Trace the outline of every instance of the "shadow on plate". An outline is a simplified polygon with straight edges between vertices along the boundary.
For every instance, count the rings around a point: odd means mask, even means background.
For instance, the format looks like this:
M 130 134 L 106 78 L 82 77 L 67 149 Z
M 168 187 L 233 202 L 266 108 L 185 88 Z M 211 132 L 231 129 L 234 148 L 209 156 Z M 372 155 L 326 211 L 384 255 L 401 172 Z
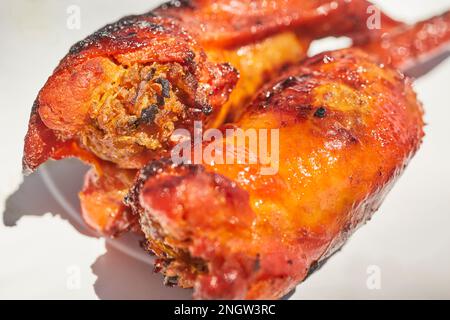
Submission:
M 434 69 L 442 63 L 448 58 L 450 57 L 450 49 L 447 49 L 443 51 L 436 54 L 432 57 L 416 64 L 407 70 L 406 73 L 409 76 L 416 79 L 421 77 L 425 75 Z
M 98 238 L 98 234 L 88 229 L 83 223 L 79 214 L 79 203 L 77 195 L 81 187 L 84 174 L 87 170 L 86 166 L 73 159 L 68 159 L 63 161 L 48 163 L 32 175 L 25 177 L 19 189 L 6 200 L 3 216 L 3 225 L 10 227 L 17 227 L 17 223 L 23 216 L 42 216 L 50 212 L 68 222 L 79 232 L 86 236 Z M 139 246 L 139 238 L 131 234 L 117 239 L 106 239 L 106 253 L 98 257 L 91 267 L 93 272 L 98 277 L 93 287 L 99 299 L 190 299 L 193 291 L 176 288 L 171 288 L 164 286 L 162 276 L 153 273 L 152 259 Z
M 163 285 L 163 277 L 159 274 L 155 274 L 151 265 L 130 257 L 128 255 L 109 244 L 106 245 L 107 252 L 103 255 L 97 258 L 91 267 L 94 273 L 97 277 L 94 287 L 97 296 L 102 299 L 112 300 L 127 299 L 140 300 L 145 299 L 158 300 L 191 299 L 192 295 L 192 290 L 167 287 Z
M 7 199 L 3 216 L 3 224 L 9 227 L 16 227 L 18 221 L 25 216 L 41 216 L 49 212 L 67 221 L 79 232 L 84 235 L 99 238 L 98 234 L 86 228 L 79 214 L 79 201 L 77 195 L 81 187 L 83 177 L 88 168 L 75 159 L 69 159 L 64 161 L 50 162 L 33 174 L 24 178 L 23 182 L 19 189 Z M 117 239 L 106 239 L 106 253 L 98 257 L 90 267 L 97 278 L 93 288 L 100 299 L 114 300 L 123 299 L 135 299 L 139 300 L 146 299 L 191 299 L 193 291 L 179 288 L 171 288 L 163 285 L 163 279 L 161 275 L 153 273 L 152 259 L 138 246 L 140 239 L 133 235 L 129 234 Z M 296 291 L 294 290 L 282 299 L 287 300 Z
M 18 190 L 7 198 L 3 215 L 3 225 L 10 227 L 16 226 L 17 222 L 24 216 L 41 216 L 49 212 L 54 216 L 58 216 L 67 221 L 79 232 L 87 236 L 98 237 L 95 233 L 80 224 L 81 218 L 70 214 L 65 207 L 65 203 L 70 206 L 79 213 L 78 197 L 77 196 L 82 184 L 82 178 L 87 170 L 86 167 L 74 160 L 69 160 L 58 163 L 50 163 L 44 166 L 32 175 L 24 177 L 24 179 Z M 57 185 L 64 197 L 64 201 L 58 201 L 49 186 L 48 179 L 52 179 L 49 173 L 57 174 L 61 172 L 66 179 L 61 179 L 61 181 L 50 181 L 53 187 Z

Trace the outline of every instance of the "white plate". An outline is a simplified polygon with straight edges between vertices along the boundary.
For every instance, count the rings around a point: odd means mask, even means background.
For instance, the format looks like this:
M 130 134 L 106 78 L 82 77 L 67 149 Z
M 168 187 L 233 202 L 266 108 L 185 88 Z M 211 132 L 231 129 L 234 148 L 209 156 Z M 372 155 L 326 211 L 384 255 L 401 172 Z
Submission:
M 0 168 L 1 203 L 6 200 L 3 221 L 0 225 L 0 298 L 81 299 L 115 299 L 122 298 L 151 299 L 169 299 L 190 298 L 191 291 L 177 288 L 167 288 L 162 285 L 162 276 L 152 274 L 152 259 L 139 248 L 139 240 L 132 235 L 116 240 L 104 240 L 88 230 L 80 220 L 77 196 L 85 167 L 75 160 L 48 163 L 35 174 L 26 178 L 22 186 L 14 193 L 19 183 L 21 150 L 30 108 L 38 91 L 59 60 L 67 51 L 70 45 L 107 23 L 130 13 L 142 13 L 154 6 L 150 1 L 115 1 L 113 6 L 109 0 L 88 1 L 44 0 L 37 2 L 29 0 L 2 0 L 0 4 L 0 30 L 7 30 L 2 35 L 0 67 L 0 136 L 2 140 L 2 160 Z M 300 286 L 292 297 L 300 299 L 331 298 L 385 299 L 396 298 L 450 298 L 450 157 L 450 127 L 447 122 L 450 117 L 450 58 L 416 82 L 416 90 L 427 111 L 427 136 L 421 149 L 374 219 L 355 234 L 344 248 L 323 267 Z M 419 0 L 378 1 L 393 16 L 412 22 L 450 8 L 450 0 L 423 1 Z M 66 28 L 67 10 L 74 2 L 81 8 L 81 30 L 70 30 Z M 335 41 L 328 40 L 315 45 L 316 51 L 336 45 Z

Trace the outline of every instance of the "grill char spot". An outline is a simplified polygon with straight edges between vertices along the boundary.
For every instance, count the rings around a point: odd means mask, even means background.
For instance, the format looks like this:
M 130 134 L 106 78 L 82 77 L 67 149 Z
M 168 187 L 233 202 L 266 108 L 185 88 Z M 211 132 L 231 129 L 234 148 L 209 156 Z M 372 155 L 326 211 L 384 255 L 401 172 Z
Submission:
M 154 121 L 157 114 L 158 114 L 159 110 L 158 106 L 154 104 L 153 104 L 148 107 L 142 110 L 140 120 L 143 123 L 150 123 Z
M 315 111 L 314 116 L 318 118 L 324 118 L 326 115 L 327 111 L 324 107 L 320 107 Z

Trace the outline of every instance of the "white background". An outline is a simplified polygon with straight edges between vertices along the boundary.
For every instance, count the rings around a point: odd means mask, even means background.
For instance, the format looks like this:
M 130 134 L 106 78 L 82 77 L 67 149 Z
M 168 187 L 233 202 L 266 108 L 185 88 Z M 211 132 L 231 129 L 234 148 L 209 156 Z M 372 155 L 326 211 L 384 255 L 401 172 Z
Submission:
M 142 0 L 113 1 L 107 0 L 39 0 L 1 0 L 0 8 L 0 207 L 3 217 L 0 221 L 0 298 L 51 299 L 115 299 L 119 298 L 154 299 L 189 298 L 190 291 L 163 287 L 160 275 L 152 275 L 151 265 L 121 251 L 120 246 L 134 247 L 135 240 L 113 242 L 95 237 L 77 224 L 76 219 L 69 211 L 77 211 L 76 191 L 81 182 L 82 167 L 73 162 L 49 165 L 49 169 L 27 178 L 20 189 L 22 147 L 30 109 L 38 91 L 71 45 L 107 23 L 131 13 L 142 13 L 154 7 L 158 1 Z M 374 218 L 351 238 L 347 245 L 323 267 L 298 288 L 292 298 L 303 299 L 329 298 L 348 299 L 450 298 L 450 85 L 450 58 L 415 83 L 416 90 L 426 109 L 427 135 L 422 148 Z M 450 9 L 450 0 L 376 0 L 393 17 L 413 22 Z M 81 30 L 70 30 L 66 27 L 67 9 L 71 4 L 81 7 Z M 374 265 L 381 273 L 381 287 L 378 291 L 367 288 L 368 269 Z M 314 52 L 329 47 L 333 41 L 316 44 Z M 143 258 L 136 244 L 136 251 L 128 252 Z

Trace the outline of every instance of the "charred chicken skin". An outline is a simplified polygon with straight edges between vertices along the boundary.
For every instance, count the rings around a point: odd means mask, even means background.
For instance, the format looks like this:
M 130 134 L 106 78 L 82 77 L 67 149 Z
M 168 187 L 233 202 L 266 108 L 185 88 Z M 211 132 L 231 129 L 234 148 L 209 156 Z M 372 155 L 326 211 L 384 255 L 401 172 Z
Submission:
M 74 156 L 94 165 L 95 169 L 86 178 L 86 185 L 81 194 L 83 212 L 92 228 L 111 235 L 110 231 L 94 221 L 116 221 L 116 217 L 122 215 L 122 208 L 115 214 L 103 206 L 94 207 L 95 203 L 106 203 L 113 193 L 122 196 L 129 179 L 117 180 L 130 174 L 123 174 L 122 169 L 138 170 L 149 161 L 165 154 L 172 146 L 171 135 L 176 128 L 192 128 L 192 121 L 201 120 L 208 126 L 216 127 L 222 124 L 225 118 L 237 119 L 256 90 L 281 68 L 305 58 L 309 43 L 313 38 L 330 35 L 346 35 L 364 38 L 370 3 L 364 0 L 316 1 L 174 1 L 144 15 L 127 17 L 100 30 L 71 48 L 69 53 L 61 62 L 40 92 L 34 105 L 25 142 L 24 169 L 32 171 L 49 158 L 56 159 Z M 383 29 L 371 33 L 380 34 L 401 24 L 382 15 Z M 117 177 L 105 177 L 113 171 L 109 163 L 107 169 L 101 168 L 108 162 L 117 166 Z M 121 186 L 114 193 L 111 185 Z M 101 191 L 109 183 L 106 193 Z M 105 194 L 110 194 L 104 199 L 100 198 Z
M 170 135 L 176 127 L 190 127 L 192 120 L 201 120 L 207 123 L 221 123 L 226 113 L 223 108 L 232 92 L 235 107 L 241 107 L 255 92 L 267 76 L 282 67 L 299 61 L 305 57 L 309 42 L 314 38 L 327 35 L 347 35 L 363 33 L 370 3 L 362 0 L 318 1 L 210 1 L 174 1 L 141 16 L 130 16 L 105 27 L 72 47 L 69 53 L 61 62 L 40 92 L 34 108 L 26 141 L 27 145 L 40 145 L 42 148 L 26 148 L 24 162 L 26 168 L 33 170 L 48 158 L 58 158 L 64 155 L 79 155 L 69 142 L 73 142 L 102 160 L 110 161 L 125 169 L 138 169 L 170 146 Z M 389 29 L 400 24 L 382 15 L 384 28 Z M 308 31 L 307 35 L 300 35 L 303 29 Z
M 370 217 L 419 145 L 423 134 L 422 112 L 408 79 L 390 67 L 405 70 L 417 60 L 448 45 L 450 38 L 450 17 L 448 13 L 412 26 L 395 21 L 380 13 L 380 29 L 368 30 L 366 22 L 373 11 L 372 3 L 362 0 L 287 0 L 267 1 L 171 1 L 144 15 L 127 17 L 100 30 L 71 48 L 40 92 L 33 107 L 25 140 L 24 169 L 30 172 L 49 159 L 76 157 L 94 166 L 87 174 L 80 196 L 83 215 L 89 226 L 110 237 L 127 230 L 144 231 L 149 248 L 159 259 L 155 269 L 165 274 L 167 283 L 195 288 L 196 298 L 279 298 L 304 279 L 306 274 L 341 245 L 351 232 Z M 226 119 L 231 123 L 221 128 L 280 129 L 280 156 L 277 175 L 267 176 L 258 174 L 261 165 L 176 165 L 169 160 L 172 149 L 179 141 L 173 135 L 176 129 L 193 130 L 195 121 L 201 121 L 205 129 L 221 127 Z M 350 36 L 354 41 L 354 49 L 327 53 L 305 60 L 310 41 L 327 36 Z M 225 139 L 221 142 L 225 148 L 231 142 Z

